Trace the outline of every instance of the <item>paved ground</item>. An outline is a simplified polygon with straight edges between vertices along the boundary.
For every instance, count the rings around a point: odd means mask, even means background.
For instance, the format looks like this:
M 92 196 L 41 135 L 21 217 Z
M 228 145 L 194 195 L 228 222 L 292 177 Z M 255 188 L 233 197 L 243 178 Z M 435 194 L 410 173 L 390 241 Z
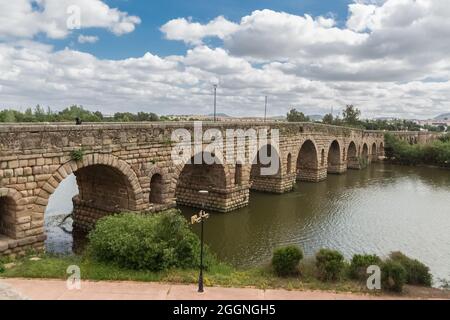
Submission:
M 382 299 L 390 299 L 394 297 L 381 297 L 343 293 L 337 293 L 318 291 L 263 290 L 248 288 L 205 288 L 205 293 L 199 294 L 195 285 L 186 285 L 151 283 L 129 282 L 100 282 L 82 281 L 80 290 L 68 290 L 65 281 L 55 280 L 0 279 L 0 300 L 9 299 L 58 300 L 200 300 L 204 299 L 213 300 L 243 300 L 247 299 L 256 300 L 302 300 L 306 299 L 317 300 Z

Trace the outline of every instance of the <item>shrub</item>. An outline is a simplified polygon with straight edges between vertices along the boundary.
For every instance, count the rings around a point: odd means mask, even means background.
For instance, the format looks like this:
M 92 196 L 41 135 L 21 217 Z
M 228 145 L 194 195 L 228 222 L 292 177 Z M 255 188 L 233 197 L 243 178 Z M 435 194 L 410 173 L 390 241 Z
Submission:
M 367 268 L 372 265 L 381 265 L 381 259 L 377 255 L 359 254 L 355 254 L 352 258 L 349 269 L 349 274 L 352 279 L 363 280 L 367 278 Z
M 402 253 L 400 252 L 392 252 L 389 257 L 394 261 L 398 262 L 402 265 L 406 272 L 406 283 L 413 285 L 419 285 L 426 286 L 430 287 L 432 283 L 432 276 L 429 269 L 426 265 L 419 261 L 415 259 L 410 258 Z
M 382 288 L 386 290 L 398 292 L 402 292 L 403 286 L 406 282 L 406 271 L 404 267 L 398 262 L 391 259 L 388 259 L 383 263 L 381 268 L 382 278 Z
M 303 257 L 303 252 L 296 246 L 288 246 L 279 248 L 274 251 L 272 261 L 272 265 L 277 275 L 281 276 L 285 276 L 297 273 L 298 271 L 298 265 L 300 261 Z
M 75 150 L 71 151 L 70 156 L 71 160 L 76 161 L 81 161 L 83 159 L 84 155 L 84 150 L 82 149 L 77 149 L 79 150 Z
M 0 261 L 0 274 L 5 272 L 5 267 L 4 266 Z
M 340 252 L 334 250 L 326 249 L 321 249 L 316 255 L 316 266 L 318 270 L 319 276 L 321 279 L 326 281 L 333 280 L 338 280 L 340 277 L 345 266 L 344 257 Z
M 128 213 L 105 217 L 98 221 L 96 227 L 89 235 L 89 252 L 96 258 L 102 261 L 115 263 L 122 267 L 134 269 L 146 269 L 154 271 L 158 271 L 170 268 L 191 268 L 199 266 L 200 242 L 198 238 L 189 228 L 187 222 L 177 209 L 155 215 L 141 215 Z M 212 263 L 212 258 L 207 251 L 205 257 L 205 265 Z

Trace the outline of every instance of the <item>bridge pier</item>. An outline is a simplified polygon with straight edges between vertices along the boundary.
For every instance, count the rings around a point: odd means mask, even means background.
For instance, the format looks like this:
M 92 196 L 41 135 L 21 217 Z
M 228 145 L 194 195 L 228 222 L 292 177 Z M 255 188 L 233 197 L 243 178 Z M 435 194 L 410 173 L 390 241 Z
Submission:
M 293 189 L 295 182 L 295 174 L 290 174 L 282 177 L 276 176 L 258 176 L 252 177 L 251 190 L 263 192 L 282 194 L 290 191 Z
M 305 168 L 298 170 L 297 175 L 297 180 L 299 181 L 312 182 L 319 182 L 327 179 L 327 167 L 322 167 L 324 168 Z

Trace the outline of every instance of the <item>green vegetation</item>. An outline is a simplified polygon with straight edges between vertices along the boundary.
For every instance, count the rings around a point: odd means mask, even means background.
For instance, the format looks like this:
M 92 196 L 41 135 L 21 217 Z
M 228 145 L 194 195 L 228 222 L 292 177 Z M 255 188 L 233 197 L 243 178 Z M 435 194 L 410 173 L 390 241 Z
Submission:
M 404 267 L 398 262 L 389 259 L 383 263 L 381 268 L 382 278 L 382 287 L 386 290 L 398 292 L 402 292 L 403 287 L 406 282 L 407 273 Z
M 294 107 L 293 109 L 291 109 L 287 115 L 287 121 L 290 122 L 309 122 L 310 120 L 311 119 L 303 114 L 305 113 L 297 111 Z
M 98 221 L 95 230 L 89 234 L 89 250 L 93 257 L 103 262 L 110 262 L 129 269 L 159 271 L 174 268 L 180 268 L 184 269 L 197 267 L 200 262 L 200 242 L 198 238 L 189 228 L 187 222 L 178 210 L 170 210 L 157 215 L 143 215 L 126 213 L 103 218 Z M 206 250 L 206 265 L 211 264 L 213 258 Z
M 272 265 L 277 275 L 282 276 L 294 275 L 298 273 L 298 266 L 300 261 L 303 257 L 303 252 L 296 246 L 288 246 L 284 247 L 278 248 L 273 253 L 272 261 Z
M 320 279 L 327 281 L 335 281 L 340 279 L 345 267 L 344 257 L 341 253 L 335 250 L 325 249 L 321 249 L 316 255 L 316 265 Z
M 151 281 L 183 283 L 196 283 L 198 279 L 199 253 L 199 239 L 190 229 L 184 217 L 176 210 L 170 210 L 156 215 L 143 215 L 131 213 L 114 215 L 103 218 L 98 221 L 95 229 L 90 233 L 88 246 L 82 255 L 59 256 L 46 254 L 39 255 L 40 259 L 29 259 L 37 255 L 30 251 L 27 256 L 10 262 L 6 269 L 2 264 L 5 260 L 0 261 L 0 271 L 3 277 L 48 278 L 67 278 L 67 266 L 76 265 L 80 267 L 83 279 L 90 280 L 118 280 Z M 220 262 L 207 249 L 205 257 L 206 265 L 205 282 L 206 286 L 215 286 L 272 288 L 326 290 L 361 292 L 369 292 L 365 285 L 367 277 L 366 270 L 369 265 L 381 265 L 383 290 L 401 291 L 405 283 L 426 286 L 430 286 L 432 279 L 427 266 L 398 252 L 392 253 L 387 261 L 383 261 L 375 255 L 354 255 L 349 265 L 341 253 L 334 250 L 322 249 L 313 257 L 303 259 L 303 253 L 296 245 L 275 249 L 271 265 L 248 268 L 239 268 Z
M 71 160 L 76 161 L 81 161 L 83 159 L 84 155 L 84 151 L 83 149 L 79 149 L 77 150 L 73 150 L 70 154 L 70 156 Z
M 8 122 L 12 123 L 17 122 L 74 122 L 77 117 L 84 122 L 119 122 L 142 121 L 158 121 L 159 117 L 153 113 L 140 112 L 136 114 L 128 113 L 130 112 L 122 113 L 116 113 L 111 117 L 107 117 L 98 111 L 92 112 L 83 108 L 84 107 L 74 105 L 64 109 L 64 110 L 58 112 L 54 111 L 49 108 L 45 109 L 38 105 L 34 109 L 28 108 L 23 112 L 15 110 L 0 110 L 0 122 Z
M 450 140 L 447 135 L 440 139 L 427 144 L 417 144 L 411 145 L 405 141 L 399 139 L 390 134 L 385 134 L 385 154 L 388 159 L 395 163 L 407 165 L 418 165 L 423 164 L 430 165 L 434 165 L 442 167 L 450 167 Z
M 372 265 L 381 265 L 381 259 L 377 255 L 361 254 L 355 254 L 352 258 L 349 268 L 349 274 L 350 278 L 357 280 L 363 280 L 367 279 L 367 268 Z
M 406 273 L 406 284 L 425 286 L 430 287 L 432 284 L 432 276 L 429 269 L 426 265 L 419 261 L 415 259 L 410 258 L 400 252 L 392 252 L 390 255 L 390 259 L 400 264 L 405 269 Z

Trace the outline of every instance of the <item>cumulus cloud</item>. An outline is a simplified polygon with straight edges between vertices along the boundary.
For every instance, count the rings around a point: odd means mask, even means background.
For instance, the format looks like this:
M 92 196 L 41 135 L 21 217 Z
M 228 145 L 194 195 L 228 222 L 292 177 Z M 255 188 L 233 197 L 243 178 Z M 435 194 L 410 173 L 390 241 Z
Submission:
M 92 27 L 105 28 L 117 35 L 120 35 L 134 31 L 136 25 L 140 23 L 140 18 L 136 16 L 132 16 L 115 8 L 111 8 L 102 1 L 98 0 L 16 0 L 12 1 L 4 1 L 0 2 L 0 39 L 21 38 L 26 38 L 30 39 L 41 32 L 48 37 L 54 39 L 61 39 L 66 37 L 71 31 L 71 19 L 75 19 L 74 25 L 83 29 Z
M 205 25 L 182 18 L 171 20 L 161 27 L 161 30 L 165 35 L 168 40 L 180 40 L 190 44 L 200 44 L 204 38 L 214 36 L 223 39 L 228 35 L 237 30 L 238 25 L 227 20 L 223 16 L 219 16 Z

